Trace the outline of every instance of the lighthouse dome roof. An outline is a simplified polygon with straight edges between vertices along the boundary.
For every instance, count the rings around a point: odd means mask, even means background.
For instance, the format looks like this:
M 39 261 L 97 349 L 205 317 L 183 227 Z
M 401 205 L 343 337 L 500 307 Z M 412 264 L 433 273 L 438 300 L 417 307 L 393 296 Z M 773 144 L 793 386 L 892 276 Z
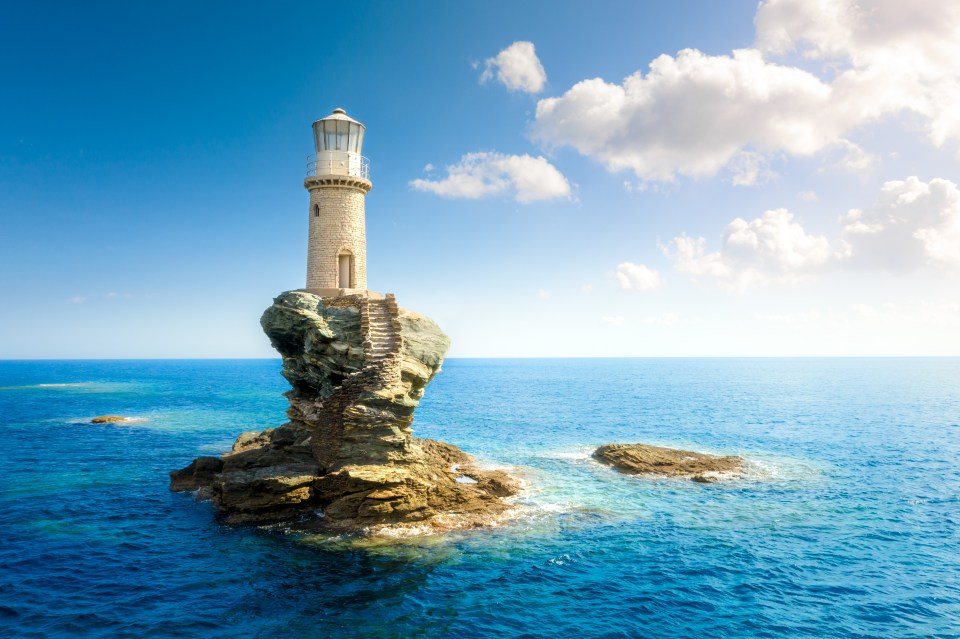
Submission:
M 334 120 L 350 122 L 363 126 L 360 122 L 348 116 L 343 108 L 338 107 L 333 110 L 331 114 L 315 122 Z

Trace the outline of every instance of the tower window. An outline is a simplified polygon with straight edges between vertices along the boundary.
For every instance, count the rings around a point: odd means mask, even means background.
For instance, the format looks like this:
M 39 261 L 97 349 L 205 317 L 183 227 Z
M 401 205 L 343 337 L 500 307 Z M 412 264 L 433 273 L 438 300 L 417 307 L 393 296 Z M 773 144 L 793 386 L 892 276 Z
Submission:
M 314 204 L 313 209 L 314 218 L 315 217 L 319 217 L 320 213 L 320 208 L 318 204 Z

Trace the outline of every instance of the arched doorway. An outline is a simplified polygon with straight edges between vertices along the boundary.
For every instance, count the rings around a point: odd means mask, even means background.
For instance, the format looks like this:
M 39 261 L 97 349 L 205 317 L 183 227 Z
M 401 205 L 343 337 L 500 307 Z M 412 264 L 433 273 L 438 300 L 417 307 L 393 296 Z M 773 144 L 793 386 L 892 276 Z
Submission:
M 338 288 L 352 288 L 353 280 L 354 256 L 349 251 L 343 250 L 338 254 Z

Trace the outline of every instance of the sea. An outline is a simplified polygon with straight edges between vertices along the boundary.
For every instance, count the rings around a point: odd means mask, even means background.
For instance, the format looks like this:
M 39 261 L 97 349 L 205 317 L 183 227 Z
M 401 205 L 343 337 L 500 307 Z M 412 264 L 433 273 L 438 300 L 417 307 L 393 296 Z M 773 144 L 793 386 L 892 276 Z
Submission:
M 225 453 L 238 433 L 283 424 L 286 404 L 279 360 L 0 361 L 0 637 L 369 638 L 681 638 L 690 637 L 853 638 L 960 637 L 960 358 L 756 359 L 450 359 L 426 392 L 413 424 L 417 435 L 455 443 L 490 467 L 507 468 L 525 480 L 516 518 L 500 527 L 419 538 L 380 540 L 286 534 L 281 530 L 224 526 L 208 504 L 168 489 L 168 474 L 197 456 Z M 608 442 L 648 443 L 747 459 L 746 476 L 714 484 L 623 475 L 590 459 L 593 448 Z M 129 423 L 92 425 L 89 419 L 105 413 L 133 417 Z

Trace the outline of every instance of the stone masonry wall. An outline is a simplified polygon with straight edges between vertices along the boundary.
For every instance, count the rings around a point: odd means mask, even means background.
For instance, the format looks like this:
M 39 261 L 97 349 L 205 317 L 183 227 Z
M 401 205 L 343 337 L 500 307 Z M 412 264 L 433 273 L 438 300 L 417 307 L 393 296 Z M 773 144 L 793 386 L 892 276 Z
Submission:
M 329 180 L 309 179 L 304 185 L 310 190 L 307 282 L 306 289 L 339 288 L 338 275 L 338 257 L 343 249 L 353 254 L 353 270 L 350 288 L 362 290 L 367 289 L 366 266 L 365 218 L 365 196 L 370 184 L 330 184 Z

